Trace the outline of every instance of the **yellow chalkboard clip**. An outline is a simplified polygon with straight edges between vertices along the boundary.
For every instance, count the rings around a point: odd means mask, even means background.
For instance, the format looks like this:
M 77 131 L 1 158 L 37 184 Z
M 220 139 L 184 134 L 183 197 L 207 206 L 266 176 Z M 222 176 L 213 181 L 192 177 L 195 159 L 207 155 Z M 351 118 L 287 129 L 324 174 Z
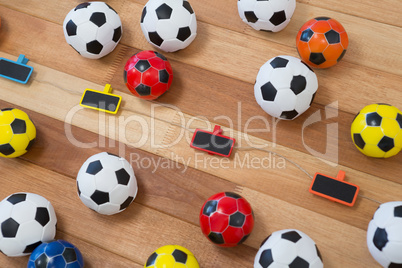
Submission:
M 112 92 L 112 88 L 110 84 L 106 84 L 103 91 L 104 92 L 91 89 L 85 89 L 80 102 L 80 106 L 84 107 L 113 114 L 117 113 L 121 103 L 121 96 L 116 95 L 111 93 Z

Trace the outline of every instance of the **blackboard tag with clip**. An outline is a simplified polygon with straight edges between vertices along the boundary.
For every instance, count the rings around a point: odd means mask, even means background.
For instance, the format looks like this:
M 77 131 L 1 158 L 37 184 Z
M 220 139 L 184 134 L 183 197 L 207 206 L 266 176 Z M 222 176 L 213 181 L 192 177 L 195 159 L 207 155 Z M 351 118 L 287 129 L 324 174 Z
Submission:
M 91 89 L 85 89 L 80 102 L 80 106 L 84 107 L 113 114 L 117 113 L 121 103 L 121 96 L 111 94 L 112 89 L 110 84 L 106 84 L 103 92 Z
M 314 177 L 311 185 L 309 191 L 312 193 L 330 200 L 336 202 L 349 206 L 353 206 L 356 200 L 359 190 L 359 186 L 348 182 L 344 182 L 345 172 L 343 171 L 339 171 L 337 177 L 335 178 L 319 173 L 316 173 Z
M 190 147 L 207 152 L 212 155 L 218 155 L 226 157 L 230 157 L 231 152 L 232 152 L 235 141 L 235 139 L 222 135 L 222 130 L 220 126 L 216 125 L 213 132 L 211 132 L 199 129 L 196 129 L 193 135 L 192 140 L 190 144 Z
M 33 67 L 27 65 L 28 59 L 22 54 L 20 54 L 17 61 L 13 61 L 2 57 L 0 59 L 0 76 L 10 80 L 24 84 L 26 84 L 28 81 L 33 71 Z

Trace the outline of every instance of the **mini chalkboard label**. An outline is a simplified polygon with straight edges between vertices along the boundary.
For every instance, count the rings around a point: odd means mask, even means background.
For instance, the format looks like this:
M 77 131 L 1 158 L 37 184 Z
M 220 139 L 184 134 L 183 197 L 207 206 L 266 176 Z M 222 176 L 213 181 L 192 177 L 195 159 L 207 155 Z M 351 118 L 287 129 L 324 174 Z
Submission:
M 91 89 L 86 89 L 83 94 L 80 103 L 81 106 L 88 108 L 113 114 L 117 113 L 121 103 L 121 96 L 115 95 L 110 93 L 112 89 L 109 83 L 105 87 L 103 92 Z
M 0 76 L 7 79 L 24 84 L 26 84 L 28 81 L 33 71 L 33 67 L 27 65 L 28 60 L 25 56 L 21 54 L 16 62 L 5 58 L 0 58 Z
M 234 144 L 236 139 L 221 135 L 222 131 L 220 126 L 215 126 L 214 132 L 204 131 L 206 130 L 196 129 L 191 142 L 190 147 L 207 152 L 212 155 L 218 155 L 226 157 L 229 157 L 233 149 Z
M 309 191 L 312 193 L 328 199 L 332 201 L 340 203 L 349 206 L 353 206 L 356 200 L 359 190 L 359 186 L 344 181 L 345 173 L 344 171 L 339 171 L 337 178 L 333 178 L 324 174 L 316 173 L 314 177 Z

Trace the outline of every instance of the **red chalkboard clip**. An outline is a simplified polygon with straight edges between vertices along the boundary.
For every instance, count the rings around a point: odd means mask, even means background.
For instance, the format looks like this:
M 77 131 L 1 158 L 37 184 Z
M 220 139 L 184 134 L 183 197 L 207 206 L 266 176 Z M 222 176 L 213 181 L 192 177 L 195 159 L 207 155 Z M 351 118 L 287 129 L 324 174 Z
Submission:
M 213 132 L 213 135 L 218 135 L 222 134 L 223 131 L 222 130 L 220 126 L 219 125 L 215 125 Z
M 219 125 L 215 125 L 214 129 L 212 133 L 212 134 L 216 136 L 217 135 L 221 135 L 223 131 Z M 216 154 L 212 152 L 208 152 L 209 155 L 214 155 Z
M 233 149 L 234 144 L 236 139 L 221 135 L 223 131 L 219 125 L 215 125 L 213 132 L 211 132 L 199 129 L 195 130 L 190 146 L 195 149 L 201 150 L 211 155 L 218 155 L 226 157 L 229 157 Z

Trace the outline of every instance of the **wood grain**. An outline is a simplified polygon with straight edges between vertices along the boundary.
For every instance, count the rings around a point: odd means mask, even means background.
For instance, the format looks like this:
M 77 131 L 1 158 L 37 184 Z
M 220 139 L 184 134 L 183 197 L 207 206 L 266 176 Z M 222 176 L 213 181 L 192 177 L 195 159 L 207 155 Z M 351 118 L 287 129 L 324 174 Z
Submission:
M 55 239 L 61 239 L 69 242 L 75 245 L 85 257 L 84 262 L 85 267 L 92 268 L 101 267 L 110 268 L 118 266 L 119 267 L 127 267 L 140 268 L 144 265 L 136 263 L 125 258 L 117 254 L 114 254 L 100 247 L 98 247 L 86 242 L 79 238 L 69 235 L 59 230 L 58 229 L 57 234 Z M 0 255 L 0 262 L 3 267 L 26 267 L 30 256 L 19 257 L 13 258 L 7 258 L 3 255 Z
M 37 124 L 38 138 L 35 144 L 31 150 L 20 158 L 34 164 L 74 179 L 82 163 L 92 155 L 105 151 L 125 157 L 134 167 L 140 190 L 136 202 L 194 224 L 198 224 L 198 212 L 206 198 L 221 190 L 235 192 L 238 185 L 209 174 L 198 171 L 181 163 L 157 156 L 142 150 L 129 147 L 123 144 L 119 144 L 115 141 L 77 127 L 73 127 L 72 132 L 75 137 L 79 137 L 80 142 L 88 144 L 95 141 L 102 143 L 93 148 L 82 149 L 70 143 L 64 135 L 64 123 L 28 110 L 31 119 Z M 19 107 L 0 100 L 0 107 Z M 59 161 L 62 154 L 64 161 Z M 123 151 L 120 146 L 124 146 Z
M 10 13 L 10 19 L 4 23 L 6 30 L 2 29 L 0 36 L 3 41 L 0 45 L 1 50 L 16 56 L 22 51 L 33 61 L 41 64 L 96 83 L 102 82 L 110 69 L 117 71 L 113 66 L 114 63 L 124 64 L 131 54 L 125 56 L 123 61 L 113 60 L 123 47 L 119 45 L 112 54 L 98 61 L 89 60 L 79 56 L 65 43 L 63 34 L 60 28 L 62 21 L 57 24 L 33 18 L 28 15 L 16 12 L 9 9 L 0 7 L 0 15 Z M 378 102 L 390 103 L 398 107 L 402 107 L 402 101 L 393 97 L 399 90 L 398 86 L 402 80 L 400 75 L 392 75 L 391 72 L 398 72 L 399 68 L 389 68 L 389 66 L 402 66 L 402 56 L 394 54 L 400 50 L 400 42 L 395 42 L 388 48 L 375 49 L 371 47 L 363 58 L 369 59 L 381 67 L 369 68 L 358 62 L 349 63 L 346 59 L 349 53 L 345 55 L 345 60 L 333 68 L 326 70 L 316 70 L 320 85 L 319 93 L 315 102 L 324 105 L 338 101 L 340 109 L 354 114 L 366 105 Z M 213 29 L 205 29 L 205 35 L 209 32 L 220 41 L 207 47 L 194 43 L 188 49 L 175 53 L 168 53 L 169 60 L 174 60 L 203 69 L 225 76 L 250 83 L 254 83 L 256 75 L 260 66 L 272 57 L 283 54 L 297 56 L 293 39 L 297 31 L 287 33 L 293 38 L 279 44 L 255 37 L 247 37 L 248 42 L 242 42 L 242 34 L 231 31 L 229 35 L 223 28 L 203 24 Z M 123 36 L 122 44 L 136 47 L 138 49 L 155 49 L 142 38 L 142 33 L 134 15 L 130 13 L 125 24 L 134 26 L 128 29 Z M 42 34 L 38 29 L 45 29 L 53 38 L 47 42 L 41 42 L 40 46 L 34 46 L 26 47 L 25 45 Z M 372 51 L 393 51 L 389 57 L 380 61 L 372 58 Z M 25 23 L 20 23 L 29 20 L 28 31 L 17 40 L 9 37 L 8 32 L 9 27 L 12 32 L 25 32 Z M 398 28 L 393 27 L 397 29 L 381 30 L 392 36 L 399 36 Z M 366 37 L 357 37 L 352 40 L 365 40 L 363 44 L 372 43 L 381 43 L 376 35 L 377 41 L 370 42 Z M 358 94 L 357 88 L 364 88 L 364 94 Z M 121 70 L 114 75 L 121 81 Z M 228 47 L 232 48 L 233 52 L 225 53 Z M 208 37 L 202 36 L 198 40 L 208 40 Z M 253 88 L 249 85 L 243 88 L 248 88 L 251 93 Z M 378 94 L 378 88 L 382 89 L 380 98 Z M 139 12 L 138 7 L 130 10 Z M 126 90 L 123 86 L 118 89 Z M 126 34 L 128 40 L 124 42 Z M 241 99 L 235 95 L 237 101 Z M 262 58 L 256 55 L 264 55 Z M 176 67 L 173 61 L 173 69 Z M 388 53 L 378 53 L 383 55 Z M 385 62 L 382 66 L 380 62 Z M 74 67 L 78 65 L 79 69 Z
M 353 5 L 351 5 L 346 2 L 342 2 L 330 0 L 319 1 L 313 0 L 302 0 L 298 1 L 309 5 L 318 6 L 322 8 L 332 10 L 338 12 L 352 15 L 381 23 L 388 24 L 400 27 L 402 26 L 402 22 L 400 20 L 400 15 L 398 11 L 402 9 L 402 3 L 397 0 L 387 0 L 379 2 L 373 1 L 368 2 L 363 0 L 354 1 Z
M 15 90 L 14 85 L 10 82 L 4 83 L 4 90 L 0 91 L 8 99 L 18 105 L 23 103 L 25 107 L 77 126 L 118 140 L 132 146 L 143 140 L 142 149 L 174 160 L 176 155 L 185 158 L 185 164 L 218 176 L 241 185 L 266 191 L 278 196 L 281 191 L 277 189 L 294 189 L 296 193 L 303 192 L 304 194 L 286 196 L 282 197 L 290 200 L 296 204 L 301 203 L 301 198 L 307 194 L 311 200 L 313 197 L 307 193 L 308 181 L 301 171 L 287 163 L 284 167 L 280 168 L 273 166 L 268 169 L 271 176 L 267 178 L 267 173 L 256 170 L 249 162 L 244 166 L 239 164 L 249 157 L 259 159 L 267 158 L 267 153 L 255 151 L 245 152 L 239 150 L 238 154 L 240 161 L 232 161 L 227 168 L 220 169 L 215 166 L 209 163 L 218 159 L 201 155 L 199 161 L 193 150 L 189 150 L 190 133 L 186 133 L 186 139 L 182 139 L 164 149 L 154 145 L 164 145 L 177 139 L 184 130 L 176 125 L 182 120 L 192 128 L 211 128 L 211 123 L 202 120 L 194 121 L 192 117 L 178 112 L 173 109 L 162 107 L 155 109 L 154 116 L 157 123 L 153 124 L 150 116 L 154 103 L 142 102 L 135 97 L 123 94 L 124 99 L 129 100 L 119 115 L 121 120 L 116 122 L 113 117 L 103 115 L 95 112 L 79 109 L 70 121 L 68 114 L 75 109 L 79 91 L 67 90 L 53 86 L 59 81 L 68 80 L 71 85 L 82 83 L 81 80 L 36 64 L 35 68 L 39 71 L 34 83 L 31 84 L 34 94 L 28 94 L 26 99 L 21 99 Z M 353 170 L 346 167 L 340 167 L 350 174 L 351 181 L 357 183 L 366 189 L 369 194 L 367 197 L 382 202 L 389 200 L 399 191 L 399 185 L 389 181 L 383 182 L 377 177 Z M 268 148 L 292 160 L 305 166 L 310 174 L 314 174 L 318 170 L 329 174 L 337 172 L 329 165 L 324 165 L 318 158 L 278 145 L 248 135 L 247 137 L 255 144 L 266 144 Z M 238 144 L 247 145 L 244 135 L 231 129 L 224 129 L 225 133 L 238 139 Z M 284 169 L 286 169 L 286 179 L 275 188 L 271 185 L 276 176 L 283 177 Z M 359 221 L 355 221 L 349 216 L 345 214 L 339 214 L 338 216 L 349 222 L 361 226 Z M 128 119 L 140 119 L 144 126 L 135 122 L 130 124 Z M 38 106 L 37 103 L 47 103 L 52 98 L 52 105 Z M 330 213 L 327 209 L 322 208 L 323 213 Z M 151 131 L 146 130 L 151 125 Z M 169 125 L 171 121 L 175 125 Z M 302 205 L 308 205 L 305 201 Z M 141 117 L 136 116 L 139 112 Z M 250 174 L 253 174 L 249 180 Z M 70 142 L 74 142 L 73 138 Z
M 348 130 L 353 118 L 357 111 L 366 105 L 377 102 L 390 103 L 402 108 L 401 100 L 393 97 L 400 89 L 396 86 L 402 83 L 402 77 L 378 72 L 369 68 L 357 69 L 355 65 L 349 64 L 350 68 L 346 69 L 340 68 L 336 71 L 331 70 L 325 70 L 318 74 L 320 81 L 324 80 L 317 96 L 315 109 L 323 109 L 323 106 L 336 101 L 340 110 L 338 116 L 339 132 L 338 149 L 339 163 L 377 176 L 383 176 L 387 179 L 397 181 L 401 166 L 393 164 L 399 162 L 401 155 L 383 162 L 362 156 L 352 145 Z M 243 132 L 247 121 L 254 116 L 262 116 L 267 119 L 271 126 L 275 124 L 256 104 L 252 93 L 252 85 L 215 73 L 175 61 L 172 62 L 176 75 L 172 90 L 163 96 L 160 101 L 178 106 L 187 114 L 206 116 L 209 120 L 229 126 L 227 120 L 213 120 L 218 116 L 230 117 L 236 130 Z M 77 57 L 67 58 L 61 56 L 65 53 L 74 52 L 66 45 L 65 52 L 57 54 L 52 53 L 53 43 L 44 43 L 43 45 L 30 47 L 31 51 L 28 56 L 33 55 L 32 61 L 41 61 L 45 66 L 49 65 L 64 72 L 98 83 L 102 81 L 110 83 L 117 89 L 128 92 L 123 83 L 121 71 L 127 59 L 138 50 L 120 46 L 114 56 L 117 60 L 110 61 L 111 55 L 100 61 L 96 61 L 97 65 L 91 66 L 92 61 Z M 316 139 L 314 134 L 327 125 L 325 121 L 315 124 L 313 129 L 307 128 L 302 140 L 303 122 L 316 110 L 312 109 L 295 122 L 281 122 L 275 125 L 275 136 L 272 131 L 263 133 L 251 133 L 257 136 L 305 152 L 308 146 L 321 153 L 325 152 L 327 144 L 325 139 Z M 29 30 L 29 36 L 18 45 L 13 38 L 11 44 L 7 45 L 7 41 L 0 45 L 4 50 L 13 53 L 26 42 L 39 34 L 33 25 Z M 44 28 L 58 36 L 59 42 L 63 42 L 64 38 L 57 26 L 38 20 L 37 23 L 48 25 L 39 27 Z M 16 22 L 25 20 L 31 17 L 10 11 L 14 20 L 13 26 L 18 27 L 14 31 L 22 32 L 24 26 Z M 357 96 L 354 84 L 355 77 L 365 77 L 363 81 L 359 80 L 359 87 L 365 88 L 365 93 Z M 267 127 L 262 120 L 253 120 L 250 128 L 263 129 Z M 82 68 L 77 69 L 73 62 L 77 58 Z M 242 100 L 241 115 L 239 118 L 238 102 Z M 388 171 L 385 175 L 378 167 L 385 167 Z M 192 105 L 195 95 L 198 99 L 197 106 Z M 41 58 L 34 57 L 39 52 L 45 56 Z M 381 98 L 377 97 L 379 88 L 381 88 Z M 238 89 L 236 94 L 232 93 L 233 89 Z M 58 64 L 68 67 L 58 68 Z M 213 96 L 205 87 L 213 91 Z M 217 108 L 208 109 L 211 105 Z M 180 79 L 186 76 L 190 79 Z M 339 90 L 343 88 L 348 90 Z
M 58 231 L 70 234 L 94 245 L 138 263 L 145 263 L 149 255 L 160 246 L 168 244 L 179 244 L 191 250 L 197 257 L 203 267 L 222 266 L 228 264 L 233 267 L 247 267 L 252 260 L 256 250 L 244 245 L 228 251 L 218 250 L 210 242 L 206 241 L 198 227 L 137 203 L 132 204 L 124 213 L 112 216 L 100 215 L 86 208 L 79 199 L 76 192 L 76 182 L 70 178 L 26 162 L 22 160 L 15 159 L 8 162 L 0 161 L 0 167 L 9 177 L 2 181 L 1 195 L 5 196 L 14 192 L 27 191 L 36 193 L 46 197 L 52 204 L 57 214 L 58 220 Z M 20 178 L 18 185 L 10 178 Z M 172 206 L 174 206 L 173 202 L 166 200 Z M 96 221 L 96 227 L 92 226 Z M 1 255 L 1 259 L 6 258 Z M 120 237 L 125 239 L 116 239 Z
M 171 89 L 157 101 L 142 101 L 131 95 L 123 84 L 122 71 L 126 60 L 137 51 L 154 48 L 145 41 L 139 25 L 140 13 L 147 0 L 111 0 L 107 3 L 118 11 L 123 23 L 123 38 L 113 53 L 99 60 L 88 60 L 76 54 L 65 42 L 61 26 L 67 12 L 82 1 L 0 0 L 0 56 L 15 60 L 21 53 L 26 55 L 35 70 L 29 83 L 24 86 L 1 78 L 0 85 L 0 108 L 17 107 L 27 111 L 37 125 L 38 139 L 32 150 L 19 159 L 0 159 L 0 199 L 16 191 L 30 191 L 46 196 L 54 205 L 59 220 L 57 237 L 76 243 L 83 252 L 87 267 L 142 267 L 150 253 L 164 244 L 179 244 L 191 249 L 203 267 L 251 267 L 256 252 L 262 240 L 272 232 L 280 229 L 298 228 L 313 238 L 323 254 L 325 267 L 379 267 L 369 254 L 365 240 L 367 225 L 379 203 L 401 199 L 401 155 L 388 159 L 374 159 L 365 157 L 356 150 L 350 139 L 350 125 L 356 113 L 365 105 L 380 102 L 402 107 L 400 88 L 402 83 L 401 26 L 400 18 L 401 0 L 371 1 L 299 0 L 294 16 L 286 29 L 276 34 L 255 31 L 240 20 L 235 2 L 228 0 L 210 2 L 200 1 L 191 2 L 198 18 L 198 36 L 188 48 L 176 53 L 164 53 L 172 64 L 175 76 Z M 284 54 L 296 56 L 295 35 L 306 20 L 323 15 L 333 17 L 342 23 L 349 34 L 350 46 L 342 62 L 329 70 L 316 70 L 320 86 L 312 108 L 296 120 L 289 122 L 273 120 L 256 105 L 253 95 L 253 84 L 259 67 L 271 57 Z M 98 215 L 84 207 L 76 195 L 75 176 L 85 158 L 102 151 L 108 151 L 122 155 L 133 163 L 140 189 L 135 202 L 123 213 L 110 217 Z M 242 245 L 233 249 L 220 249 L 208 242 L 199 231 L 198 214 L 202 204 L 210 195 L 222 191 L 234 191 L 244 196 L 252 205 L 256 218 L 256 226 L 250 238 Z M 333 176 L 341 169 L 346 171 L 346 180 L 358 184 L 361 190 L 357 203 L 352 209 L 309 194 L 308 189 L 311 178 L 288 160 L 298 164 L 311 175 L 318 171 Z M 195 128 L 212 129 L 215 123 L 223 126 L 224 134 L 237 139 L 232 158 L 224 159 L 201 153 L 189 148 L 189 141 Z M 122 108 L 115 117 L 77 107 L 84 88 L 102 90 L 105 83 L 111 83 L 115 93 L 123 97 Z M 0 255 L 0 267 L 26 267 L 27 258 L 10 258 Z M 321 113 L 321 121 L 305 126 L 309 117 Z M 251 148 L 265 144 L 265 151 Z M 256 164 L 246 159 L 260 161 Z
M 266 174 L 259 172 L 248 165 L 246 170 L 241 168 L 220 169 L 216 170 L 213 166 L 199 167 L 195 166 L 194 159 L 188 165 L 237 183 L 255 188 L 258 185 L 259 190 L 281 198 L 289 198 L 294 205 L 299 204 L 304 201 L 303 205 L 309 206 L 310 202 L 317 199 L 307 193 L 306 188 L 308 184 L 306 180 L 300 177 L 300 171 L 292 167 L 286 167 L 287 178 L 283 178 L 277 188 L 272 185 L 276 176 L 280 178 L 284 170 L 270 169 L 271 178 L 267 178 Z M 79 83 L 80 79 L 76 80 L 59 72 L 35 64 L 35 68 L 39 71 L 34 82 L 29 86 L 35 89 L 35 94 L 29 95 L 27 99 L 21 100 L 17 98 L 13 88 L 8 85 L 8 83 L 3 83 L 6 90 L 1 92 L 8 98 L 17 104 L 23 102 L 25 107 L 35 109 L 49 116 L 55 117 L 61 120 L 65 119 L 66 110 L 60 107 L 73 107 L 76 96 L 75 91 L 67 91 L 63 89 L 58 89 L 56 93 L 48 90 L 55 90 L 53 83 L 64 79 L 68 80 L 70 84 Z M 368 192 L 377 200 L 383 201 L 392 198 L 394 192 L 399 192 L 398 187 L 391 183 L 385 183 L 375 179 L 367 180 L 367 175 L 364 179 L 367 189 L 373 188 L 377 191 Z M 372 202 L 366 203 L 362 202 L 359 204 L 367 204 L 361 207 L 355 207 L 360 211 L 351 217 L 346 214 L 340 213 L 332 217 L 338 217 L 353 226 L 358 225 L 361 229 L 365 228 L 367 216 L 372 214 L 378 204 Z M 91 111 L 80 111 L 84 114 L 75 117 L 72 123 L 79 126 L 98 133 L 104 133 L 104 130 L 99 126 L 100 115 L 95 114 Z M 148 143 L 143 149 L 171 158 L 171 152 L 191 159 L 193 152 L 189 151 L 187 141 L 183 140 L 173 147 L 166 150 L 154 150 Z M 132 99 L 135 97 L 125 96 L 131 100 L 122 111 L 121 116 L 128 116 L 127 111 L 135 112 L 138 111 L 144 112 L 150 109 L 150 105 L 136 105 L 137 99 Z M 157 134 L 156 137 L 157 143 L 163 141 L 169 142 L 164 137 L 172 127 L 176 131 L 180 130 L 172 125 L 170 127 L 162 121 L 156 125 Z M 169 109 L 162 109 L 162 112 L 156 114 L 156 118 L 160 120 L 170 120 L 174 123 L 174 118 L 177 111 L 169 111 Z M 131 137 L 140 137 L 142 133 L 138 133 L 138 128 L 134 126 L 127 126 L 126 133 L 130 133 Z M 306 155 L 295 152 L 290 152 L 294 160 L 299 163 L 302 159 L 306 159 Z M 37 107 L 36 103 L 41 103 L 46 102 L 46 99 L 53 99 L 53 103 L 49 107 L 41 106 Z M 310 167 L 317 168 L 317 164 L 319 160 L 308 157 L 310 163 Z M 327 207 L 320 207 L 319 210 L 323 213 L 331 214 L 335 211 L 328 211 Z M 290 149 L 286 149 L 278 146 L 280 153 L 286 155 Z M 264 154 L 254 152 L 249 155 L 263 158 Z M 111 133 L 109 128 L 109 136 L 117 137 L 116 134 Z M 344 210 L 348 208 L 338 206 L 338 210 Z M 323 202 L 327 206 L 326 200 L 319 200 L 316 202 Z M 283 196 L 284 191 L 292 194 Z M 379 185 L 383 188 L 382 191 L 378 191 Z M 55 95 L 62 96 L 62 98 L 57 99 Z M 352 174 L 357 172 L 346 170 Z M 245 174 L 251 174 L 251 179 Z M 44 79 L 51 79 L 44 83 Z M 233 133 L 234 137 L 240 134 Z M 87 119 L 81 117 L 85 114 Z M 145 114 L 142 118 L 147 118 Z M 61 108 L 54 109 L 56 106 Z M 47 76 L 43 76 L 46 72 Z

